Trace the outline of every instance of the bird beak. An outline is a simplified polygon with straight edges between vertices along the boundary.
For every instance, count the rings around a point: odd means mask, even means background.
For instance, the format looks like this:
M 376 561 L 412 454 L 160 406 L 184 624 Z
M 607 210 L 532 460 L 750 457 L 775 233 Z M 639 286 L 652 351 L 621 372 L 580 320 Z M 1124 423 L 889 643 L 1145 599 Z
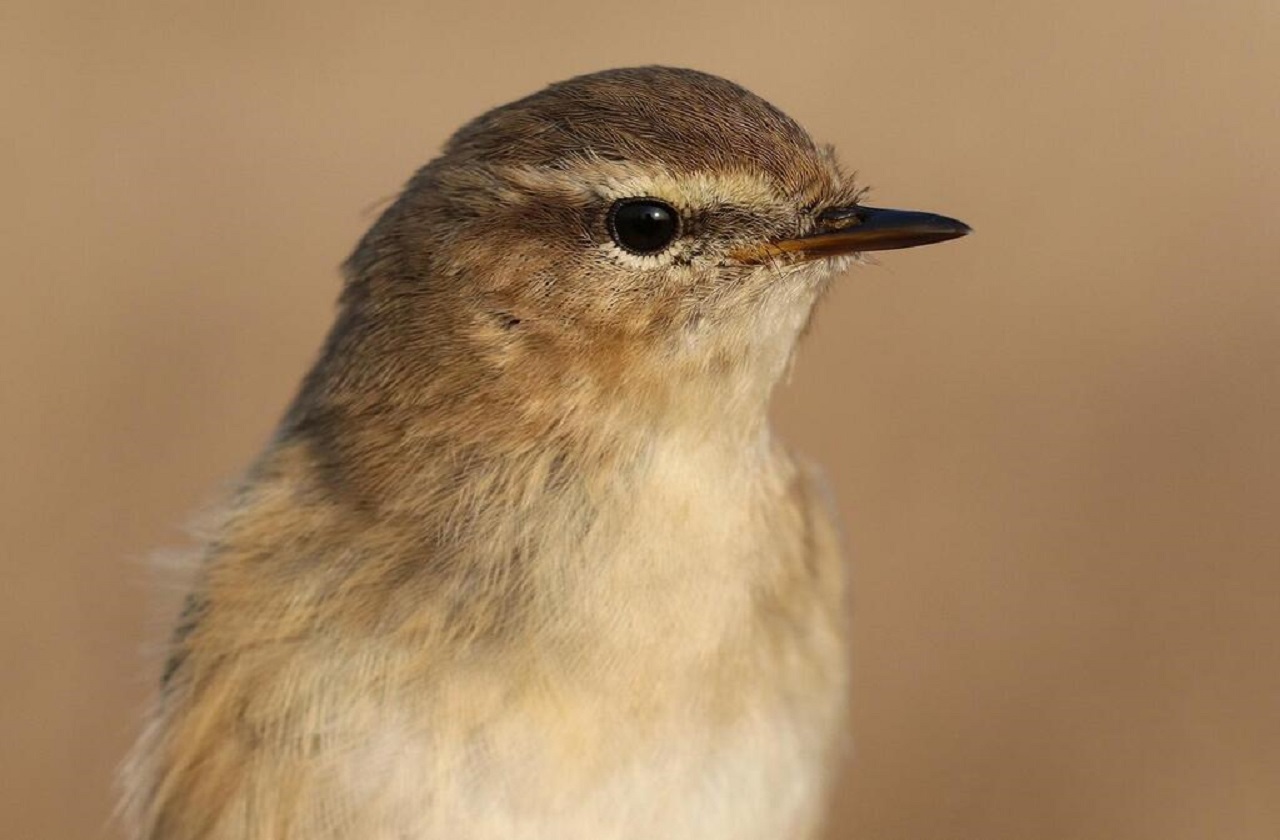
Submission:
M 806 261 L 860 252 L 908 248 L 941 242 L 965 236 L 972 230 L 967 224 L 952 218 L 925 212 L 882 209 L 855 205 L 825 210 L 819 217 L 820 230 L 807 236 L 767 243 L 740 251 L 736 256 L 744 262 L 762 262 L 770 258 L 790 256 Z

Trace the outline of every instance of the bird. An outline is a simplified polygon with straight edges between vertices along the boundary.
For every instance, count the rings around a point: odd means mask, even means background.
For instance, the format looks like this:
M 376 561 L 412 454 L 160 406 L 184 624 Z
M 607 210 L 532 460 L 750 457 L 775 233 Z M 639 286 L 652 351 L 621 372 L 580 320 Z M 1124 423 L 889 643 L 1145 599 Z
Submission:
M 648 66 L 579 75 L 487 112 L 460 128 L 384 210 L 348 257 L 335 323 L 273 435 L 233 489 L 190 558 L 186 600 L 169 642 L 160 686 L 123 771 L 122 810 L 136 840 L 622 840 L 662 838 L 809 840 L 819 835 L 843 750 L 849 679 L 847 586 L 840 529 L 820 471 L 776 437 L 768 407 L 823 292 L 863 253 L 955 240 L 971 228 L 946 216 L 864 206 L 864 193 L 834 155 L 780 110 L 732 81 L 694 70 Z

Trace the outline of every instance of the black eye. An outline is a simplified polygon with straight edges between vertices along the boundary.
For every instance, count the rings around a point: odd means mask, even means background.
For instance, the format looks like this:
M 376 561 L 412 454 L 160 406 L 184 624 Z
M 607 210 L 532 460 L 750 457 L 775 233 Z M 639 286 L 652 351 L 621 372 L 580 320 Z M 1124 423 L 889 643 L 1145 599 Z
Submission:
M 679 216 L 671 206 L 655 199 L 643 198 L 622 200 L 614 204 L 610 212 L 608 222 L 611 235 L 618 245 L 629 252 L 645 255 L 658 253 L 667 247 L 677 236 L 679 229 Z

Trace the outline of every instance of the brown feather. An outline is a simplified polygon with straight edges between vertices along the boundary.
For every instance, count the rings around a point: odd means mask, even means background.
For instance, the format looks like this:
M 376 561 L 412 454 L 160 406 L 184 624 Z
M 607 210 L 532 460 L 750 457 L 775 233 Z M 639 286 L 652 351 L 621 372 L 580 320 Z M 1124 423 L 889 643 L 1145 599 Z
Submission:
M 692 71 L 642 67 L 576 78 L 484 115 L 462 129 L 377 220 L 349 260 L 339 319 L 272 443 L 253 466 L 196 564 L 191 605 L 174 639 L 170 673 L 127 771 L 129 813 L 139 840 L 597 838 L 808 838 L 815 831 L 839 735 L 845 688 L 843 580 L 835 531 L 816 481 L 772 438 L 766 407 L 836 263 L 739 265 L 728 256 L 741 245 L 808 232 L 817 208 L 852 201 L 857 189 L 791 119 L 735 84 Z M 625 196 L 657 196 L 681 211 L 687 235 L 659 257 L 633 257 L 612 245 L 604 221 L 610 203 Z

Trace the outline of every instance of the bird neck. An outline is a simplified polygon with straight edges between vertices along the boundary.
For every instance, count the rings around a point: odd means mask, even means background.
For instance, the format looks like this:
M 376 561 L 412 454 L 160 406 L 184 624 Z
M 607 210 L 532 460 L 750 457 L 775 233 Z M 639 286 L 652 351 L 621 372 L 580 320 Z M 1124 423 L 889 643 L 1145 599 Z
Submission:
M 626 483 L 620 479 L 644 468 L 657 452 L 673 450 L 702 454 L 713 453 L 725 463 L 752 461 L 772 441 L 765 394 L 748 400 L 749 387 L 690 389 L 688 394 L 670 380 L 635 394 L 604 394 L 596 397 L 560 392 L 549 384 L 544 394 L 508 388 L 502 380 L 477 382 L 476 388 L 441 394 L 425 405 L 400 395 L 366 396 L 310 402 L 290 413 L 278 436 L 277 448 L 304 448 L 310 468 L 332 490 L 366 510 L 456 520 L 444 510 L 476 503 L 491 490 L 504 487 L 521 506 L 535 496 L 563 493 L 571 482 L 593 498 L 603 498 Z
M 618 590 L 668 591 L 676 580 L 692 594 L 709 591 L 728 574 L 721 566 L 694 563 L 699 579 L 690 578 L 688 551 L 733 563 L 767 512 L 780 508 L 790 462 L 771 434 L 766 412 L 769 392 L 786 367 L 789 352 L 736 358 L 715 372 L 689 354 L 685 363 L 620 369 L 616 377 L 575 366 L 566 357 L 553 364 L 517 363 L 459 339 L 462 330 L 397 334 L 394 319 L 377 322 L 346 311 L 270 447 L 250 473 L 216 542 L 221 565 L 257 579 L 289 580 L 305 620 L 317 626 L 396 624 L 423 633 L 478 599 L 508 605 L 486 612 L 494 625 L 474 628 L 475 634 L 498 633 L 516 616 L 541 615 L 564 606 L 567 579 L 584 586 L 644 568 L 651 577 Z M 295 570 L 289 558 L 306 558 L 307 575 L 281 578 L 278 569 Z M 358 611 L 327 592 L 362 592 Z M 611 571 L 599 566 L 604 556 L 618 559 Z M 617 363 L 600 353 L 591 364 Z M 282 557 L 279 563 L 260 564 L 266 555 Z M 663 537 L 651 546 L 643 534 Z M 256 584 L 243 592 L 270 590 Z
M 369 508 L 423 511 L 451 489 L 468 495 L 467 476 L 540 474 L 553 462 L 556 470 L 586 477 L 623 472 L 667 441 L 690 451 L 720 451 L 728 457 L 753 458 L 770 438 L 767 411 L 772 390 L 787 371 L 796 339 L 807 321 L 808 309 L 793 307 L 751 326 L 750 341 L 734 342 L 739 332 L 690 334 L 657 342 L 652 337 L 616 336 L 583 349 L 536 335 L 506 339 L 475 331 L 467 318 L 462 324 L 441 322 L 425 332 L 419 323 L 373 317 L 349 307 L 339 319 L 323 353 L 282 425 L 279 441 L 306 444 L 320 473 Z

